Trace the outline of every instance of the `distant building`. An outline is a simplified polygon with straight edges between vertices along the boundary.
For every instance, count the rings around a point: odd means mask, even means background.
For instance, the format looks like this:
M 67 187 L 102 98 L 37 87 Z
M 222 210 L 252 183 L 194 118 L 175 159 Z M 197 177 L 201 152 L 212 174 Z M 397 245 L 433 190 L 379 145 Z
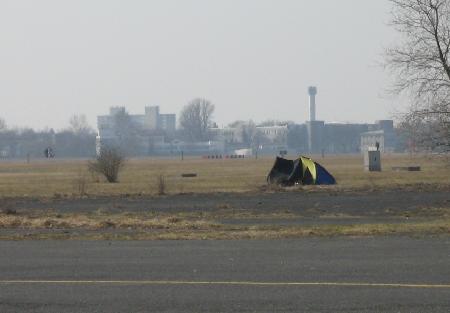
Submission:
M 167 136 L 173 134 L 176 129 L 176 114 L 160 114 L 159 106 L 146 106 L 143 114 L 128 114 L 130 123 L 135 126 L 135 132 L 133 135 L 133 150 L 132 154 L 145 155 L 151 153 L 155 145 L 164 143 Z M 125 107 L 111 107 L 108 115 L 102 115 L 97 117 L 98 136 L 96 144 L 98 153 L 101 146 L 105 145 L 112 146 L 118 145 L 120 140 L 120 125 L 116 125 L 116 118 L 118 114 L 125 113 Z
M 97 116 L 98 127 L 97 150 L 103 145 L 113 145 L 121 140 L 130 146 L 133 145 L 133 154 L 142 155 L 156 154 L 161 155 L 168 155 L 182 153 L 199 155 L 204 154 L 231 154 L 240 149 L 253 149 L 254 154 L 278 154 L 282 151 L 286 151 L 290 154 L 329 154 L 358 153 L 370 149 L 378 144 L 381 152 L 391 152 L 399 149 L 399 143 L 392 120 L 382 120 L 371 123 L 329 123 L 316 119 L 316 104 L 317 88 L 312 86 L 308 89 L 309 99 L 309 120 L 301 124 L 292 123 L 287 125 L 259 126 L 243 124 L 235 127 L 220 128 L 215 125 L 209 129 L 210 140 L 203 142 L 184 142 L 176 139 L 176 114 L 160 114 L 159 106 L 146 106 L 144 114 L 136 115 L 129 115 L 130 121 L 137 126 L 138 131 L 131 136 L 129 141 L 121 139 L 115 124 L 115 116 L 120 113 L 125 113 L 125 107 L 112 107 L 108 115 Z M 8 150 L 3 149 L 0 154 L 9 154 Z
M 212 138 L 217 141 L 220 141 L 226 144 L 229 144 L 242 143 L 242 137 L 238 130 L 239 129 L 234 127 L 230 127 L 222 128 L 215 127 L 209 129 L 210 134 Z
M 328 123 L 316 120 L 314 121 L 308 121 L 304 124 L 293 124 L 282 126 L 272 126 L 256 127 L 256 130 L 259 134 L 258 153 L 272 154 L 276 154 L 281 150 L 287 150 L 291 153 L 299 154 L 303 153 L 308 154 L 319 154 L 323 153 L 342 154 L 346 154 L 357 153 L 368 150 L 369 147 L 375 147 L 377 141 L 379 142 L 381 152 L 387 152 L 396 151 L 398 143 L 392 120 L 387 120 L 377 121 L 373 124 L 365 123 Z M 239 128 L 212 128 L 210 130 L 214 140 L 225 143 L 225 149 L 228 150 L 248 148 L 252 145 L 245 141 Z M 255 148 L 255 143 L 252 144 L 253 148 Z
M 317 87 L 308 87 L 309 101 L 309 121 L 303 124 L 291 124 L 284 126 L 275 126 L 255 127 L 259 135 L 258 153 L 276 154 L 281 150 L 288 149 L 290 153 L 294 153 L 299 154 L 303 153 L 312 154 L 331 153 L 335 154 L 350 153 L 358 153 L 367 150 L 371 147 L 375 147 L 378 141 L 381 151 L 394 151 L 398 149 L 398 141 L 392 120 L 381 120 L 374 123 L 328 123 L 316 119 L 316 103 Z M 210 130 L 214 136 L 215 140 L 226 142 L 226 149 L 229 150 L 236 148 L 248 148 L 250 145 L 243 140 L 242 131 L 238 128 L 214 128 Z M 254 142 L 252 146 L 255 150 Z
M 368 146 L 375 145 L 377 141 L 383 147 L 383 151 L 394 151 L 397 147 L 398 142 L 392 120 L 383 120 L 377 121 L 373 124 L 363 123 L 328 123 L 316 120 L 316 103 L 317 87 L 308 87 L 309 101 L 309 108 L 310 114 L 309 119 L 306 123 L 306 128 L 307 145 L 304 143 L 295 143 L 295 138 L 291 138 L 290 142 L 290 146 L 294 145 L 301 152 L 305 152 L 313 154 L 322 153 L 357 153 L 368 149 Z M 300 125 L 294 129 L 305 129 Z M 299 139 L 305 141 L 303 134 Z
M 381 120 L 372 124 L 366 123 L 327 123 L 319 121 L 310 122 L 306 122 L 307 128 L 308 148 L 305 152 L 316 154 L 323 152 L 336 154 L 347 153 L 358 153 L 368 150 L 368 146 L 375 146 L 376 142 L 379 142 L 383 152 L 393 151 L 397 149 L 398 142 L 396 134 L 394 129 L 392 120 Z
M 361 152 L 367 151 L 373 149 L 378 143 L 380 152 L 393 152 L 397 149 L 398 145 L 398 140 L 393 126 L 393 122 L 389 120 L 384 120 L 380 121 L 377 121 L 378 129 L 376 130 L 365 132 L 361 134 L 361 144 L 360 148 Z
M 269 143 L 274 144 L 287 144 L 288 125 L 276 125 L 274 126 L 258 126 L 256 127 L 257 131 L 261 133 Z
M 289 130 L 289 125 L 261 126 L 254 126 L 254 128 L 248 125 L 244 125 L 244 127 L 229 127 L 221 128 L 215 127 L 209 129 L 212 138 L 217 142 L 223 142 L 223 153 L 228 154 L 233 154 L 237 150 L 250 148 L 255 150 L 254 153 L 273 154 L 278 154 L 280 150 L 287 150 L 287 145 Z M 245 126 L 250 127 L 250 134 L 245 134 Z
M 145 114 L 140 114 L 136 115 L 130 114 L 129 116 L 132 122 L 137 124 L 143 130 L 162 130 L 166 131 L 171 132 L 175 131 L 176 127 L 176 114 L 159 114 L 159 106 L 146 106 L 145 109 Z M 97 117 L 97 123 L 99 132 L 106 133 L 114 128 L 115 119 L 114 118 L 117 113 L 125 112 L 125 107 L 110 107 L 110 114 L 106 115 L 102 115 Z

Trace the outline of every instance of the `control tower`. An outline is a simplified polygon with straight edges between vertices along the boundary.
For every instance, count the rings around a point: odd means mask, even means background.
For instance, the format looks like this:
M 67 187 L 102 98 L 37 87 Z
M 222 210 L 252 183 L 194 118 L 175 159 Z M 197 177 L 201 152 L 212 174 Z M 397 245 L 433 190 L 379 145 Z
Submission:
M 323 144 L 324 122 L 322 121 L 316 121 L 316 103 L 317 87 L 311 85 L 308 89 L 309 99 L 309 121 L 306 122 L 308 135 L 308 141 L 309 153 L 315 153 L 313 154 L 321 153 L 323 148 Z
M 308 88 L 309 100 L 309 121 L 315 121 L 316 119 L 316 102 L 315 98 L 317 94 L 317 88 L 314 86 L 312 86 Z

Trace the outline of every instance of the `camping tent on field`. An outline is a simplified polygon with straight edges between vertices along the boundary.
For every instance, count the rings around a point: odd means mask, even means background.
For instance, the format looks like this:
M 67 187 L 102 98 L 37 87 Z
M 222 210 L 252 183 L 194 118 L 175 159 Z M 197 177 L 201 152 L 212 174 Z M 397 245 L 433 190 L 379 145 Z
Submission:
M 267 177 L 268 183 L 275 184 L 287 185 L 287 186 L 296 184 L 313 185 L 327 185 L 336 184 L 336 180 L 326 169 L 316 162 L 309 158 L 302 156 L 295 160 L 289 160 L 279 157 L 278 156 L 273 167 Z

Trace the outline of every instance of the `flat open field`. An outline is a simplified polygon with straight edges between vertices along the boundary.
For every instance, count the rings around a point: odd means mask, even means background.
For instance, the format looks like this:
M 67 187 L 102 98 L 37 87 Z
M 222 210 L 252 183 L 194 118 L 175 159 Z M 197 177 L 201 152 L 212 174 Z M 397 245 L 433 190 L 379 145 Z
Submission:
M 218 160 L 205 160 L 198 157 L 183 160 L 175 159 L 135 159 L 129 160 L 120 174 L 119 183 L 109 185 L 102 177 L 88 173 L 86 160 L 36 160 L 27 165 L 25 161 L 0 161 L 0 198 L 11 197 L 80 197 L 80 188 L 90 196 L 128 195 L 154 195 L 158 194 L 157 177 L 162 174 L 165 179 L 165 194 L 227 192 L 254 192 L 266 187 L 266 176 L 273 164 L 275 158 L 269 157 L 256 159 Z M 325 188 L 339 190 L 365 190 L 399 188 L 409 188 L 450 189 L 450 166 L 440 157 L 411 156 L 407 155 L 384 155 L 382 161 L 383 173 L 368 173 L 363 171 L 363 160 L 360 154 L 350 156 L 327 156 L 323 158 L 317 157 L 313 158 L 326 167 L 337 179 L 339 185 Z M 392 171 L 392 166 L 405 166 L 418 165 L 423 169 L 419 172 L 400 172 Z M 198 177 L 192 178 L 182 178 L 181 173 L 197 173 Z M 321 188 L 313 187 L 314 191 Z
M 273 163 L 273 158 L 237 160 L 204 160 L 200 159 L 174 160 L 151 159 L 141 160 L 129 160 L 121 174 L 119 183 L 111 184 L 87 171 L 87 161 L 48 160 L 27 164 L 16 162 L 4 162 L 0 164 L 0 239 L 171 239 L 264 239 L 346 235 L 366 236 L 400 234 L 427 235 L 450 234 L 450 167 L 440 158 L 415 157 L 392 155 L 383 158 L 384 171 L 380 173 L 363 172 L 361 156 L 347 156 L 316 158 L 337 178 L 338 186 L 299 186 L 288 188 L 266 186 L 265 178 Z M 419 172 L 392 172 L 392 166 L 420 165 L 423 169 Z M 157 177 L 164 175 L 165 195 L 158 194 Z M 197 178 L 182 178 L 181 173 L 197 173 Z

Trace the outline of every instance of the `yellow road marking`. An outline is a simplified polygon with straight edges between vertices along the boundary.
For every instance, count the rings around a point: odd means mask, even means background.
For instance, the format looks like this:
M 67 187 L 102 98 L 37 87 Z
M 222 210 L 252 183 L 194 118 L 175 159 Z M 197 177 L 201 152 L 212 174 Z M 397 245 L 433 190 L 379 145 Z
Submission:
M 323 287 L 370 287 L 393 288 L 440 289 L 450 289 L 450 284 L 419 284 L 397 283 L 376 283 L 354 282 L 268 282 L 246 281 L 194 281 L 160 280 L 162 281 L 154 280 L 0 280 L 0 284 L 37 284 L 70 285 L 91 285 L 95 284 L 114 285 L 217 285 L 250 286 L 269 286 L 290 287 L 295 286 L 306 287 L 310 286 Z

